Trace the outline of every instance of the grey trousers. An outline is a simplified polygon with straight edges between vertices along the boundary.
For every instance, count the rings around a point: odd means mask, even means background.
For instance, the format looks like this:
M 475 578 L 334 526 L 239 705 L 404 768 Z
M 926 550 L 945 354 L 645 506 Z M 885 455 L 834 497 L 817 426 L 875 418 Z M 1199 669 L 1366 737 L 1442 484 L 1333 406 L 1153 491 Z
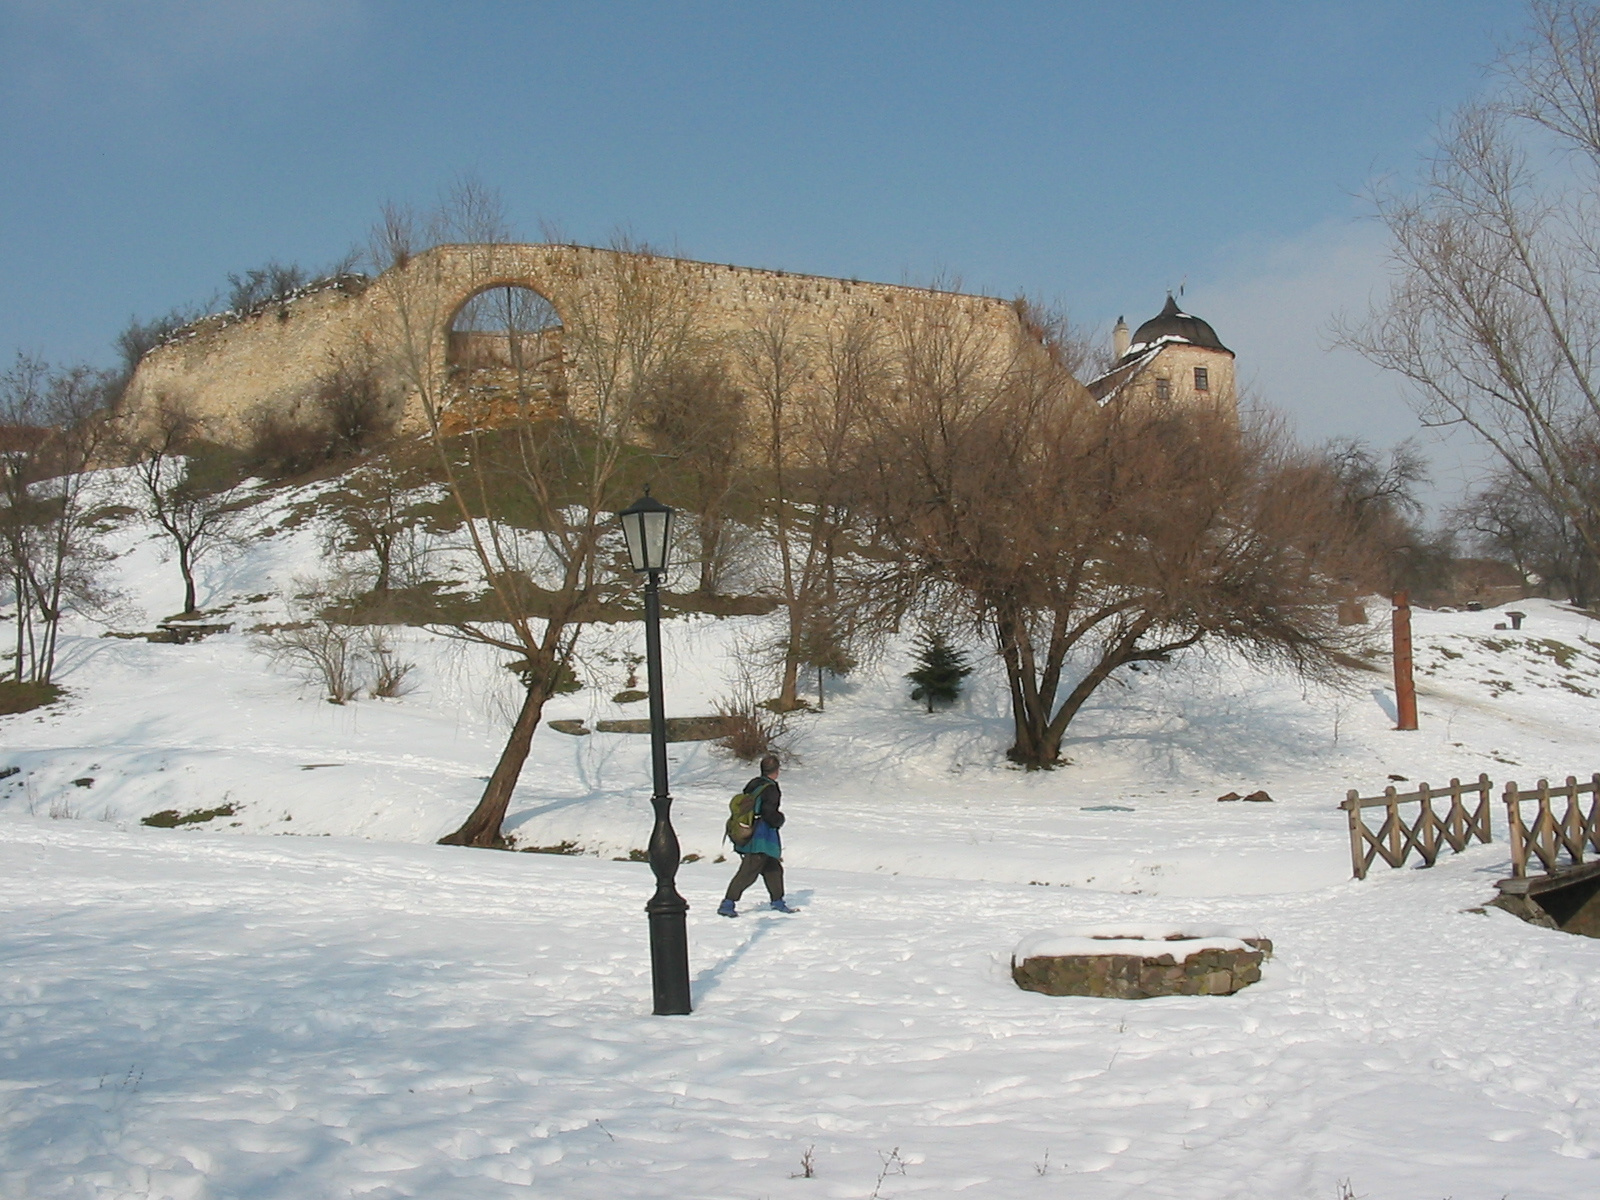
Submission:
M 784 878 L 781 860 L 762 853 L 740 854 L 740 865 L 727 890 L 726 896 L 728 900 L 737 901 L 758 876 L 763 879 L 770 897 L 774 900 L 784 897 Z

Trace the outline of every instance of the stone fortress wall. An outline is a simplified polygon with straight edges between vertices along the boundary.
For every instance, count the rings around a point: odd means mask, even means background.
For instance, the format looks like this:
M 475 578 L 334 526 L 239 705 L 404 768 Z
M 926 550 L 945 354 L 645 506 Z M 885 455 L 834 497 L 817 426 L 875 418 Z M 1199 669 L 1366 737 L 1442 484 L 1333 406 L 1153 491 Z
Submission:
M 711 338 L 732 338 L 758 327 L 776 310 L 790 313 L 798 336 L 821 337 L 859 317 L 889 320 L 916 305 L 934 304 L 976 327 L 1001 336 L 995 344 L 1014 346 L 1026 335 L 1016 305 L 990 297 L 757 269 L 570 245 L 439 245 L 365 283 L 358 278 L 338 281 L 245 317 L 227 314 L 207 318 L 144 356 L 124 401 L 135 422 L 153 415 L 162 405 L 180 406 L 200 420 L 208 436 L 223 443 L 243 443 L 260 414 L 307 418 L 320 381 L 341 363 L 370 362 L 393 399 L 399 431 L 420 431 L 425 425 L 419 380 L 447 397 L 452 323 L 467 300 L 493 286 L 526 286 L 548 299 L 565 326 L 575 319 L 605 321 L 618 278 L 626 277 L 692 308 L 701 330 Z M 456 334 L 456 354 L 475 339 Z

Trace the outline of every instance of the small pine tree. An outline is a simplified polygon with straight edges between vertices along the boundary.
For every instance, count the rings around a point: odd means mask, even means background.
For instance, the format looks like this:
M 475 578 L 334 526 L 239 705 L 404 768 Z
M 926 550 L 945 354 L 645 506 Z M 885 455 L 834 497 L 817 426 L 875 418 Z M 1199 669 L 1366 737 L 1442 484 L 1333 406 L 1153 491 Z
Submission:
M 917 668 L 904 676 L 916 685 L 911 694 L 911 699 L 926 701 L 928 713 L 933 713 L 935 705 L 946 706 L 953 703 L 959 696 L 963 679 L 972 672 L 964 654 L 950 645 L 941 632 L 935 630 L 925 632 L 917 638 Z

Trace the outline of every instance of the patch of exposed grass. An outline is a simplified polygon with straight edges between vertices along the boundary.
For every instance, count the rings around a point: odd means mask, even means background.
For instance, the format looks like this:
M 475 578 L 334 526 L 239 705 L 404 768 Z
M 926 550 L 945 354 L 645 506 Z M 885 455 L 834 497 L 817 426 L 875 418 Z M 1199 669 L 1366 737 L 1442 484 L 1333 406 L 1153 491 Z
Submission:
M 1535 652 L 1554 659 L 1562 669 L 1569 668 L 1573 659 L 1580 653 L 1575 647 L 1551 638 L 1542 638 L 1529 641 L 1528 646 Z
M 203 823 L 217 818 L 235 815 L 236 809 L 234 804 L 228 803 L 213 809 L 197 809 L 181 815 L 174 809 L 157 812 L 142 819 L 140 824 L 160 828 L 172 828 L 183 825 Z
M 780 602 L 776 597 L 763 595 L 709 595 L 695 590 L 695 592 L 663 594 L 661 598 L 663 610 L 669 613 L 702 613 L 719 617 L 766 615 L 779 607 Z
M 0 684 L 0 715 L 18 714 L 55 703 L 63 695 L 63 688 L 52 684 L 10 681 Z
M 581 690 L 584 685 L 568 663 L 561 663 L 558 667 L 555 681 L 547 687 L 550 695 L 570 694 Z M 517 674 L 522 681 L 525 687 L 530 685 L 531 668 L 527 659 L 521 659 L 505 664 L 507 669 Z
M 583 852 L 575 841 L 565 840 L 555 844 L 544 846 L 531 846 L 519 848 L 520 852 L 527 853 L 563 855 L 579 855 Z

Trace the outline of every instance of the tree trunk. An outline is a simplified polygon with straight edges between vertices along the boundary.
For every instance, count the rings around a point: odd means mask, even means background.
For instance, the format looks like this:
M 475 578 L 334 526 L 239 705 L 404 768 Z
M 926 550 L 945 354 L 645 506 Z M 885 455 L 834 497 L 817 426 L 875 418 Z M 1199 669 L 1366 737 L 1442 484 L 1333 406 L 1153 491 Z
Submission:
M 377 595 L 386 596 L 390 591 L 392 571 L 391 563 L 393 551 L 392 542 L 385 540 L 380 542 L 375 540 L 374 549 L 378 564 L 378 573 L 373 590 Z
M 1052 767 L 1059 755 L 1060 736 L 1050 739 L 1046 735 L 1050 714 L 1047 708 L 1054 698 L 1040 696 L 1036 680 L 1032 679 L 1033 657 L 1021 640 L 1027 636 L 1014 616 L 998 613 L 995 618 L 996 637 L 1007 673 L 1014 727 L 1014 740 L 1006 756 L 1030 770 Z
M 187 615 L 197 612 L 196 586 L 194 579 L 189 547 L 180 543 L 179 548 L 179 565 L 185 588 L 185 597 L 183 614 Z
M 503 848 L 505 843 L 500 829 L 510 800 L 531 746 L 531 740 L 541 718 L 547 691 L 542 685 L 528 689 L 513 728 L 478 805 L 460 828 L 440 839 L 438 844 L 469 846 L 483 848 Z
M 716 596 L 720 583 L 719 572 L 723 523 L 720 515 L 707 513 L 699 521 L 700 551 L 699 590 L 705 596 Z
M 777 703 L 780 710 L 787 712 L 801 707 L 798 697 L 799 655 L 801 628 L 801 614 L 796 603 L 792 602 L 788 605 L 789 630 Z

